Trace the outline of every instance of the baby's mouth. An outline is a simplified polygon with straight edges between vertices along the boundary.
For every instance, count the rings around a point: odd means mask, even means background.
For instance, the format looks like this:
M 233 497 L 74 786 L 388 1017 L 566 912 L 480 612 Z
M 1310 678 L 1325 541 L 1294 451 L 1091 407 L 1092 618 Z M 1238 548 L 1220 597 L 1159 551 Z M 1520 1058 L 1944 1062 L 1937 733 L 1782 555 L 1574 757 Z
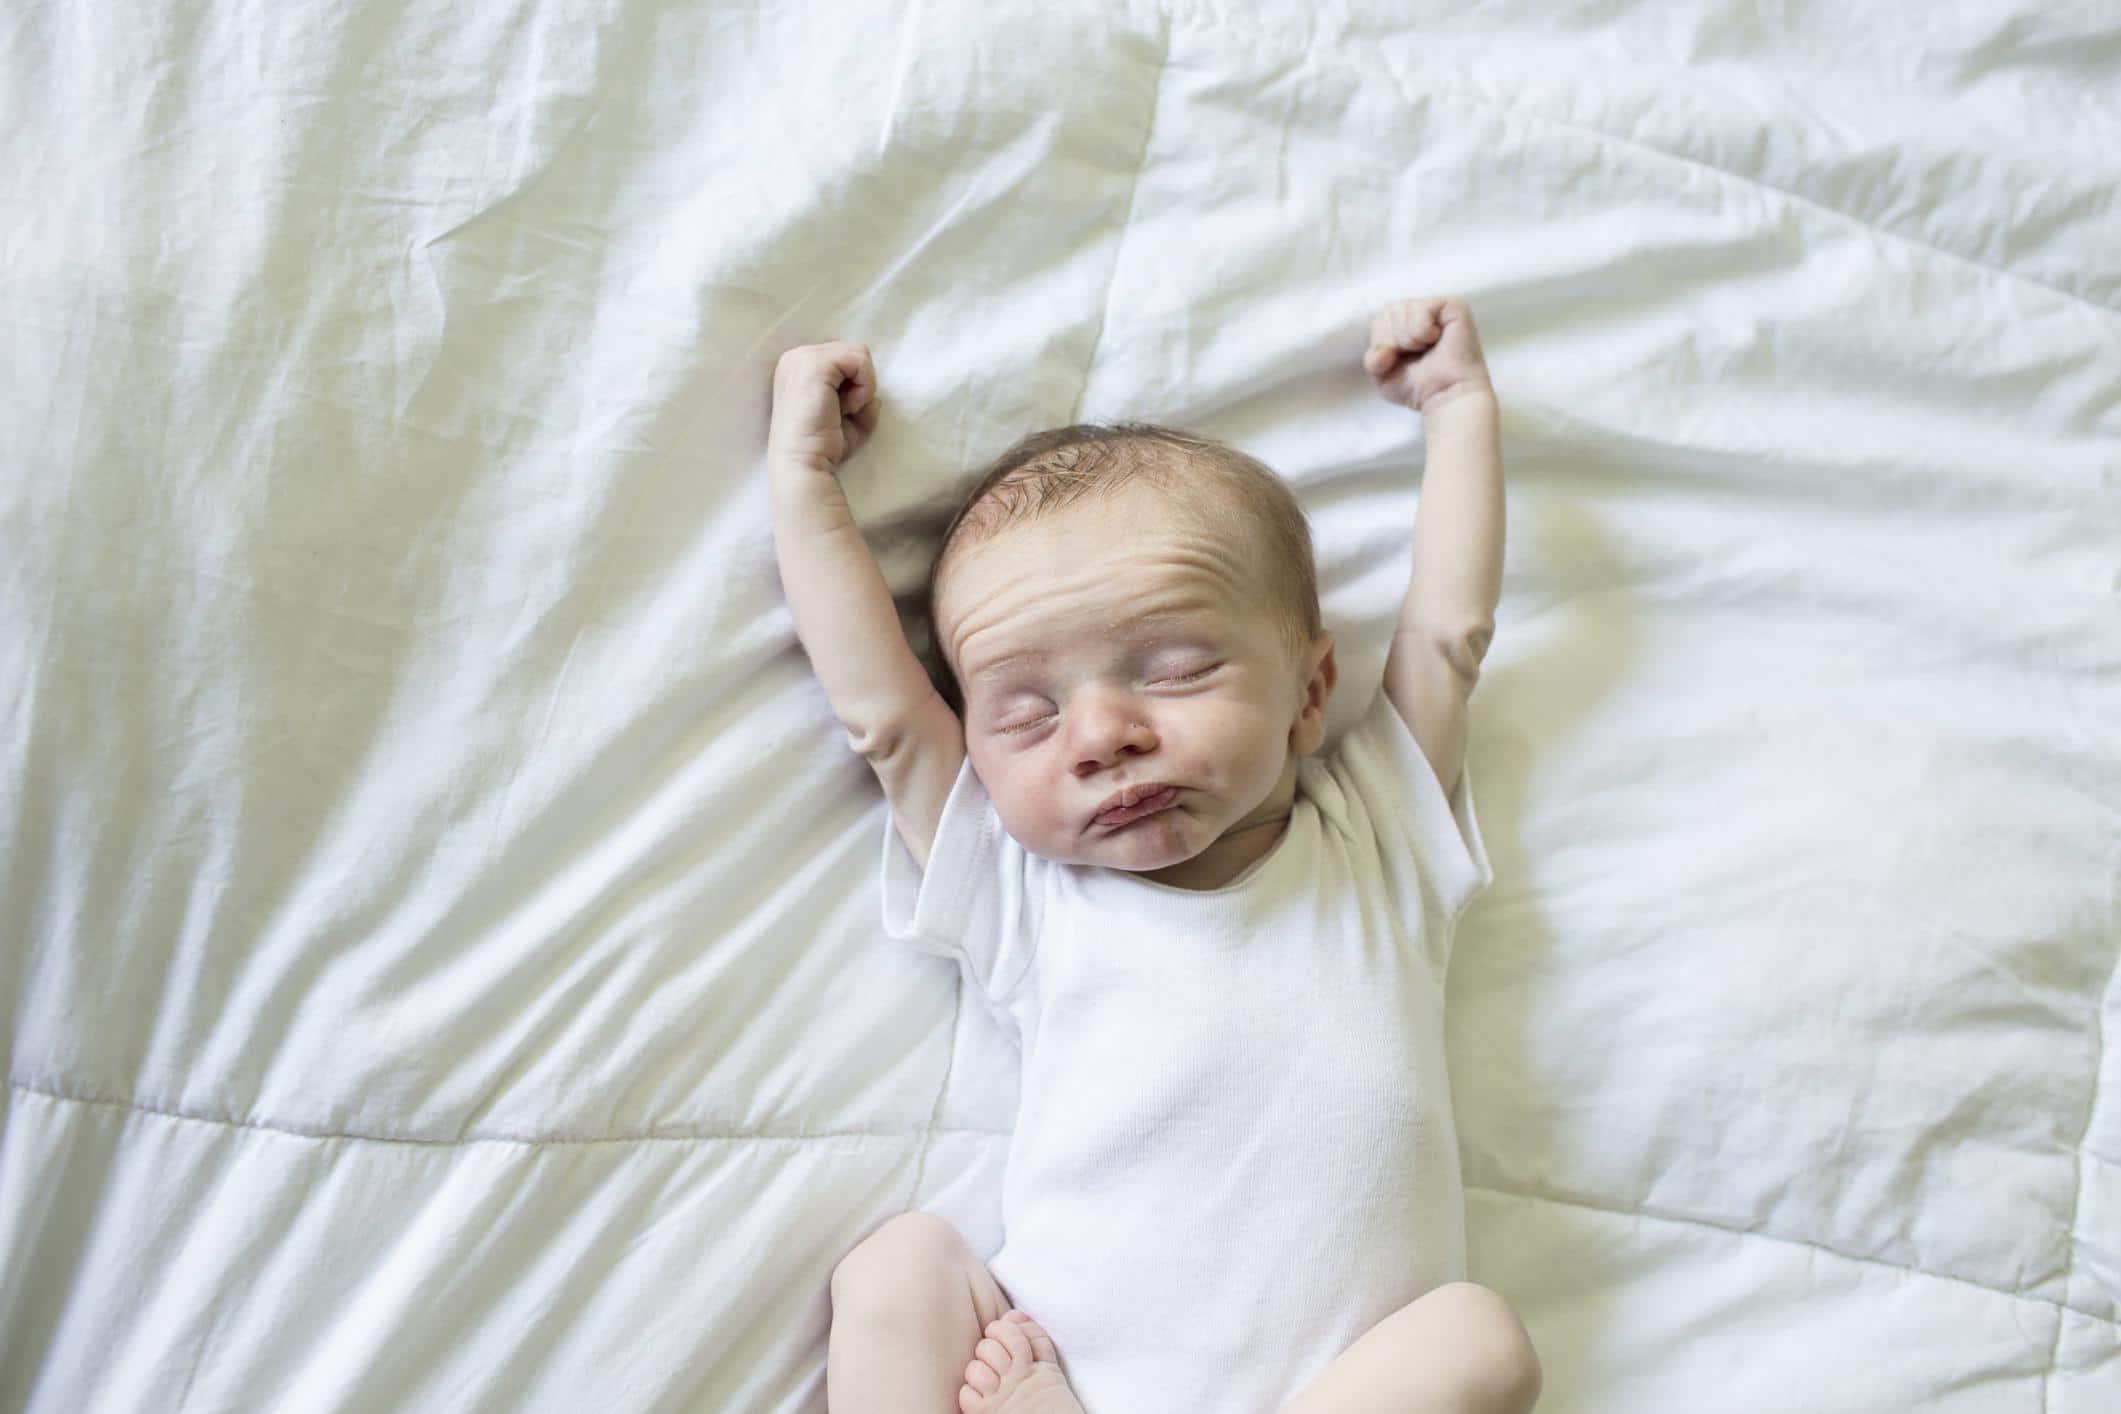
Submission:
M 1180 789 L 1174 786 L 1167 786 L 1153 794 L 1145 797 L 1130 806 L 1118 807 L 1100 814 L 1094 818 L 1093 824 L 1108 831 L 1116 830 L 1137 820 L 1162 811 L 1176 804 Z

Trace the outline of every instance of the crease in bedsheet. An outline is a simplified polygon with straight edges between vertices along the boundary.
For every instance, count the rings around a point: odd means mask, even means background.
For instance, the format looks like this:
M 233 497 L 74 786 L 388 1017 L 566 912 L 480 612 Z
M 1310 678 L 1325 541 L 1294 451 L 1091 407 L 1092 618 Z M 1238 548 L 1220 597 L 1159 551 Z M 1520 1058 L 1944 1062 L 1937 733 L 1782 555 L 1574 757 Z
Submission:
M 934 221 L 895 259 L 857 292 L 841 297 L 844 307 L 856 307 L 865 302 L 880 289 L 888 287 L 893 280 L 941 236 L 952 229 L 952 219 L 981 192 L 976 182 L 967 188 L 951 206 Z
M 2107 316 L 2121 316 L 2121 310 L 2007 267 L 1995 265 L 1777 185 L 1758 176 L 1573 119 L 1542 112 L 1521 101 L 1504 105 L 1480 90 L 1427 72 L 1417 79 L 1388 54 L 1381 62 L 1382 71 L 1409 101 L 1415 99 L 1415 84 L 1445 92 L 1506 122 L 1520 118 L 1580 134 L 1591 139 L 1685 165 L 1779 196 L 1787 201 L 1841 219 L 1878 235 L 1974 268 L 2002 280 L 2022 284 Z M 1360 59 L 1326 46 L 1315 47 L 1305 54 L 1305 61 L 1362 70 L 1365 66 Z M 1225 26 L 1180 26 L 1184 29 L 1207 30 L 1221 38 L 1237 40 L 1255 53 L 1280 53 L 1280 47 L 1254 43 L 1257 37 Z
M 1534 121 L 1677 163 L 1778 196 L 1786 201 L 1846 221 L 1876 235 L 1981 271 L 2001 280 L 2022 284 L 2107 316 L 2121 316 L 2121 310 L 2006 267 L 1993 264 L 1881 224 L 1768 181 L 1756 175 L 1737 171 L 1632 137 L 1573 120 L 1524 109 L 1507 109 L 1476 95 L 1469 95 L 1500 117 L 1528 116 Z
M 417 240 L 406 250 L 406 258 L 417 274 L 415 289 L 424 289 L 431 308 L 413 333 L 431 332 L 431 341 L 424 350 L 407 350 L 407 360 L 424 355 L 424 363 L 414 376 L 410 391 L 397 401 L 394 414 L 401 424 L 417 425 L 411 414 L 439 368 L 448 342 L 449 302 L 436 269 L 435 248 L 462 236 L 465 232 L 527 198 L 542 185 L 594 124 L 598 110 L 594 104 L 585 102 L 585 110 L 564 135 L 503 192 L 432 235 Z
M 881 158 L 887 147 L 893 130 L 902 84 L 908 68 L 915 38 L 920 27 L 923 0 L 912 0 L 899 20 L 896 46 L 888 95 L 876 145 L 876 155 Z
M 1090 348 L 1076 398 L 1065 421 L 1071 424 L 1081 420 L 1084 405 L 1110 316 L 1113 293 L 1117 286 L 1127 233 L 1133 224 L 1135 205 L 1154 132 L 1155 118 L 1172 48 L 1172 22 L 1169 13 L 1164 13 L 1157 69 L 1152 77 L 1141 145 L 1131 178 L 1119 234 L 1115 240 L 1113 259 L 1096 327 L 1091 336 Z

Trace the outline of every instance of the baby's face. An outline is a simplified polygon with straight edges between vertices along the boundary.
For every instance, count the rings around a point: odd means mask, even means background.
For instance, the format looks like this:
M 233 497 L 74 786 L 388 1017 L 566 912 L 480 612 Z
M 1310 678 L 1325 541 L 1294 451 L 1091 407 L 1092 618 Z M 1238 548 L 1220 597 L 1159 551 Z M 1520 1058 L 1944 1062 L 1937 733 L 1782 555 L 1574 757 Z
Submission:
M 1285 814 L 1293 797 L 1295 757 L 1318 749 L 1323 730 L 1323 694 L 1312 704 L 1305 684 L 1332 646 L 1327 634 L 1302 663 L 1294 663 L 1278 626 L 1251 587 L 1261 577 L 1239 551 L 1166 506 L 1156 492 L 1134 482 L 1111 501 L 1089 497 L 1048 518 L 1011 527 L 954 558 L 938 592 L 938 630 L 964 693 L 967 755 L 1010 835 L 1028 851 L 1059 862 L 1152 872 L 1192 859 L 1227 835 Z M 1124 787 L 1153 783 L 1178 787 L 1174 806 L 1124 825 L 1098 821 L 1108 799 Z

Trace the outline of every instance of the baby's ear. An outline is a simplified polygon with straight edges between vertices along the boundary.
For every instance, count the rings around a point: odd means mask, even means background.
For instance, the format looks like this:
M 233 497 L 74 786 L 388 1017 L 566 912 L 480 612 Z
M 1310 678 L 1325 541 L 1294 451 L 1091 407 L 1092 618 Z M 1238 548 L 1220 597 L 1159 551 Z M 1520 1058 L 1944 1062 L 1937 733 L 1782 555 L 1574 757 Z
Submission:
M 1323 743 L 1327 706 L 1338 677 L 1332 634 L 1326 633 L 1309 650 L 1304 661 L 1309 670 L 1304 683 L 1300 716 L 1291 733 L 1291 747 L 1299 754 L 1310 754 L 1319 750 Z
M 1338 676 L 1334 636 L 1329 632 L 1324 632 L 1313 642 L 1304 660 L 1308 669 L 1305 688 L 1308 702 L 1309 694 L 1317 693 L 1321 710 L 1337 683 Z
M 1335 643 L 1334 636 L 1328 631 L 1321 635 L 1326 648 L 1317 669 L 1323 673 L 1328 696 L 1337 683 L 1338 672 L 1334 654 Z

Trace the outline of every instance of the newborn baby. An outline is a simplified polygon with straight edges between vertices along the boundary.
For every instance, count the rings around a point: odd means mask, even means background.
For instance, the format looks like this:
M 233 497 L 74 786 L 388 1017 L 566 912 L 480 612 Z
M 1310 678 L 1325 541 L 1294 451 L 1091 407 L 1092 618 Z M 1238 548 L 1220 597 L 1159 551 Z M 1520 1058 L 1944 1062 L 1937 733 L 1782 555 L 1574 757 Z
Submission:
M 892 937 L 950 958 L 1023 1050 L 1021 1105 L 1003 1183 L 1004 1244 L 985 1265 L 946 1221 L 916 1212 L 888 1220 L 833 1272 L 827 1397 L 832 1411 L 987 1414 L 1530 1410 L 1542 1379 L 1528 1335 L 1503 1297 L 1464 1280 L 1463 1200 L 1443 1043 L 1444 977 L 1456 918 L 1492 878 L 1464 769 L 1466 714 L 1499 599 L 1504 520 L 1497 403 L 1469 311 L 1454 298 L 1396 302 L 1376 317 L 1362 363 L 1381 394 L 1423 414 L 1429 455 L 1414 533 L 1414 570 L 1378 694 L 1330 753 L 1323 753 L 1326 706 L 1338 678 L 1302 510 L 1278 475 L 1232 448 L 1149 424 L 1066 427 L 1024 439 L 981 476 L 946 532 L 929 581 L 937 676 L 912 654 L 835 477 L 877 425 L 877 382 L 867 349 L 844 341 L 791 349 L 777 365 L 769 448 L 777 557 L 800 637 L 850 743 L 876 769 L 892 808 L 884 839 L 883 915 Z

